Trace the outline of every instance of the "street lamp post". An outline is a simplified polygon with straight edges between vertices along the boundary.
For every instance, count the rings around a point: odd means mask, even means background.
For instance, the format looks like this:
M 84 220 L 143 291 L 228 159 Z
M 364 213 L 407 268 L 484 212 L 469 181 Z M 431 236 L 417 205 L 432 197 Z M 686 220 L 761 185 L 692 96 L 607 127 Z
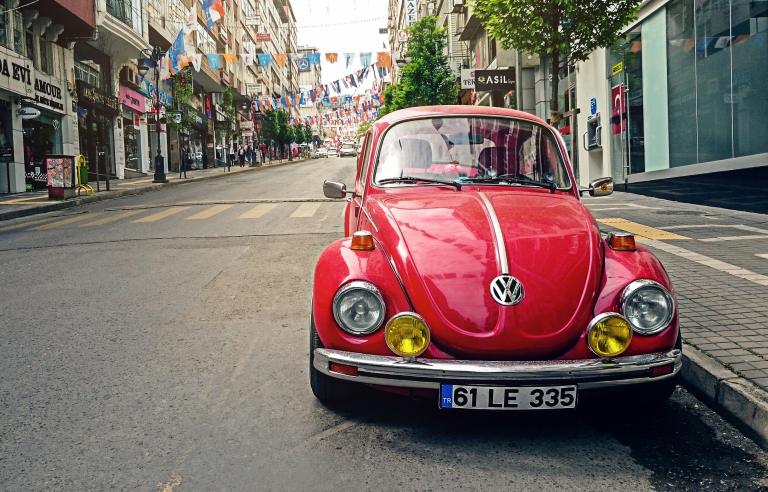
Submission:
M 144 56 L 138 60 L 138 69 L 141 76 L 144 77 L 151 67 L 155 68 L 155 126 L 157 138 L 157 153 L 154 160 L 154 176 L 153 183 L 168 183 L 165 173 L 165 164 L 161 149 L 160 114 L 161 107 L 160 94 L 160 77 L 159 62 L 166 53 L 158 47 L 153 47 L 155 48 L 142 50 L 140 54 Z

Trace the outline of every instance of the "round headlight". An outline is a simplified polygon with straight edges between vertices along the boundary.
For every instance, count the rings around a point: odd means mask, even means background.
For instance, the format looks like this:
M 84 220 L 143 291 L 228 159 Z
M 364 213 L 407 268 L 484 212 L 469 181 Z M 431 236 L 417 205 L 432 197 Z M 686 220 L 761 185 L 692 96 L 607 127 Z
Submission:
M 641 335 L 649 335 L 654 334 L 666 328 L 672 320 L 674 312 L 674 302 L 671 294 L 659 283 L 649 280 L 638 280 L 629 284 L 623 291 L 621 295 L 621 302 L 622 312 L 637 333 Z
M 617 313 L 603 313 L 594 318 L 590 323 L 588 330 L 587 342 L 592 352 L 601 357 L 614 357 L 619 355 L 625 351 L 629 346 L 632 338 L 632 329 L 628 321 Z
M 349 333 L 355 335 L 368 335 L 380 328 L 385 318 L 386 308 L 383 298 L 377 288 L 372 283 L 361 281 L 353 281 L 343 286 L 336 294 L 333 301 L 333 311 L 335 320 L 340 327 Z
M 414 313 L 402 313 L 392 318 L 387 324 L 385 328 L 385 340 L 387 345 L 394 353 L 403 357 L 416 357 L 422 354 L 427 348 L 430 342 L 430 331 L 423 319 L 418 315 Z

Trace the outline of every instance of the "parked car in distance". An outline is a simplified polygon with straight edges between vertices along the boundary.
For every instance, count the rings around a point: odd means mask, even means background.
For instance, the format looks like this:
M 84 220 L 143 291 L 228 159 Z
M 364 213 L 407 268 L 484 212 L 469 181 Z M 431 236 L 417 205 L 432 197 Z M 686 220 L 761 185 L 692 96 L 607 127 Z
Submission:
M 327 154 L 329 157 L 331 156 L 335 157 L 338 156 L 338 152 L 336 148 L 332 147 L 328 149 Z
M 592 197 L 612 194 L 612 178 L 597 179 L 586 189 L 579 188 L 563 141 L 557 131 L 536 116 L 508 109 L 476 106 L 437 106 L 403 109 L 380 118 L 367 133 L 353 188 L 337 182 L 324 182 L 324 195 L 336 199 L 346 198 L 345 236 L 324 249 L 315 267 L 310 325 L 309 381 L 314 394 L 322 403 L 336 404 L 355 399 L 361 384 L 411 396 L 433 398 L 441 409 L 541 410 L 573 408 L 597 393 L 599 405 L 609 398 L 638 407 L 660 404 L 672 394 L 683 358 L 677 305 L 671 281 L 658 259 L 627 233 L 603 233 L 579 197 L 587 190 Z
M 357 150 L 355 146 L 354 142 L 344 142 L 341 147 L 339 151 L 339 157 L 352 156 L 357 156 Z
M 327 158 L 328 156 L 328 151 L 326 148 L 322 147 L 321 147 L 317 149 L 317 151 L 318 157 Z

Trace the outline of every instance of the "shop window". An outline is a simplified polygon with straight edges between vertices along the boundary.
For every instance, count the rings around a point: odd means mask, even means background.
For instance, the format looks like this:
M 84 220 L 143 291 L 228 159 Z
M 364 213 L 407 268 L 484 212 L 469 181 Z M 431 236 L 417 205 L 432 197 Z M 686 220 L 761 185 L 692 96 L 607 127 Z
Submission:
M 731 45 L 733 65 L 733 92 L 732 99 L 734 132 L 734 152 L 736 156 L 741 156 L 768 152 L 768 125 L 765 120 L 765 116 L 768 112 L 768 98 L 766 94 L 766 80 L 768 80 L 768 1 L 740 0 L 731 0 Z
M 693 2 L 688 0 L 670 2 L 667 7 L 667 74 L 669 142 L 674 144 L 669 145 L 669 166 L 673 167 L 697 163 L 696 79 L 696 69 Z

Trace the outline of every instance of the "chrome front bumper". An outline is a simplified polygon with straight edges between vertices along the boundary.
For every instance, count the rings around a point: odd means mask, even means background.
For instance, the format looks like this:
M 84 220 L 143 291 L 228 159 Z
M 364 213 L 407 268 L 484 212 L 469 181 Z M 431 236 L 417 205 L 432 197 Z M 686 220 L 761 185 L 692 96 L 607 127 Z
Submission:
M 682 364 L 682 352 L 678 348 L 667 352 L 604 359 L 533 361 L 488 361 L 421 359 L 410 360 L 395 356 L 380 356 L 319 348 L 314 350 L 314 366 L 318 371 L 335 378 L 367 384 L 408 388 L 439 389 L 441 383 L 451 384 L 526 385 L 546 385 L 577 384 L 580 389 L 601 388 L 658 381 L 672 377 L 678 373 Z M 357 376 L 350 376 L 329 370 L 330 362 L 357 367 Z M 672 373 L 652 377 L 650 369 L 673 364 Z

